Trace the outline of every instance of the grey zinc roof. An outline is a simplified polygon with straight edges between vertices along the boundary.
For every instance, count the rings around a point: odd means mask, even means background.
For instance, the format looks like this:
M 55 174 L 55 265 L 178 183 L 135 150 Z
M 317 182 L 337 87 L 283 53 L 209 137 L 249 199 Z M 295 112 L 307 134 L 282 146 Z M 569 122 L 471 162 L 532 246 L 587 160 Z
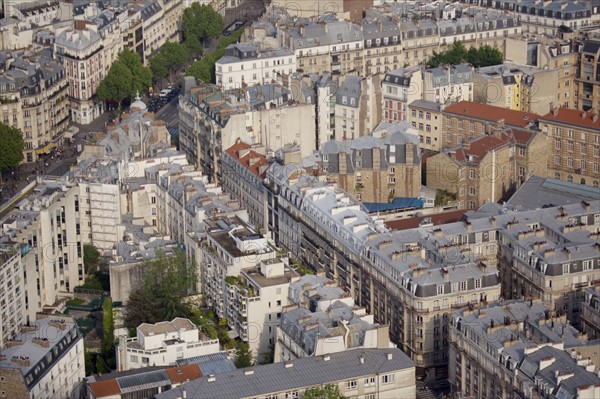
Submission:
M 205 398 L 236 398 L 255 397 L 275 392 L 288 391 L 307 386 L 313 386 L 375 374 L 381 374 L 415 367 L 415 363 L 410 359 L 399 349 L 357 349 L 329 355 L 330 360 L 325 361 L 323 357 L 307 357 L 294 360 L 291 367 L 286 367 L 286 363 L 278 363 L 258 366 L 215 375 L 213 383 L 208 381 L 209 375 L 185 384 L 175 389 L 157 395 L 155 399 L 173 399 L 183 397 L 182 391 L 184 388 L 188 396 L 196 399 Z M 252 370 L 253 374 L 245 375 L 246 370 Z M 360 362 L 360 355 L 364 356 L 364 363 Z M 388 354 L 392 354 L 392 359 L 388 359 Z
M 587 386 L 586 387 L 600 384 L 600 379 L 597 374 L 586 370 L 577 364 L 575 360 L 565 351 L 549 346 L 545 346 L 526 356 L 526 375 L 531 378 L 541 379 L 554 389 L 558 386 L 560 391 L 561 387 L 571 395 L 567 396 L 556 396 L 559 397 L 577 397 L 577 387 Z M 541 370 L 540 368 L 540 362 L 554 357 L 554 361 Z M 572 372 L 572 376 L 558 383 L 557 374 L 561 375 Z M 536 373 L 531 375 L 534 371 Z
M 297 49 L 322 45 L 327 45 L 357 41 L 362 41 L 364 38 L 363 32 L 359 26 L 350 22 L 342 21 L 337 21 L 333 22 L 327 22 L 327 27 L 323 24 L 310 24 L 304 27 L 304 31 L 302 35 L 297 28 L 288 32 L 292 38 L 293 48 Z
M 408 106 L 421 109 L 425 109 L 437 112 L 440 112 L 442 108 L 441 104 L 429 101 L 419 100 L 415 100 Z
M 220 374 L 218 373 L 230 372 L 236 370 L 235 364 L 233 362 L 227 352 L 220 352 L 211 354 L 198 356 L 177 360 L 177 366 L 180 366 L 194 364 L 198 365 L 203 375 Z
M 350 76 L 350 75 L 345 78 L 338 91 L 336 95 L 336 100 L 337 104 L 351 106 L 358 108 L 362 89 L 361 84 L 363 78 L 359 76 Z M 350 98 L 355 98 L 355 102 L 352 106 Z M 346 104 L 343 104 L 343 97 L 347 98 Z
M 55 44 L 78 51 L 82 51 L 95 44 L 102 40 L 99 34 L 94 31 L 90 29 L 78 30 L 71 29 L 64 31 L 56 37 Z
M 538 176 L 531 176 L 506 203 L 510 206 L 517 206 L 524 210 L 530 210 L 548 207 L 548 205 L 557 206 L 575 203 L 579 203 L 583 199 L 588 200 L 594 200 L 600 198 L 600 189 L 556 179 L 545 178 Z

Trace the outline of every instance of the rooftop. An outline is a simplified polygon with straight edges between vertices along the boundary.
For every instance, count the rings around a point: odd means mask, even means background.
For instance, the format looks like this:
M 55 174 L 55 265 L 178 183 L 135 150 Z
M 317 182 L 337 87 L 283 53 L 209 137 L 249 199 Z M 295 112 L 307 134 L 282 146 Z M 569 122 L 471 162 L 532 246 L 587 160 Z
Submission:
M 19 369 L 24 377 L 26 384 L 30 387 L 34 385 L 49 371 L 54 364 L 82 338 L 73 319 L 65 316 L 48 316 L 31 323 L 31 327 L 24 327 L 20 333 L 7 343 L 5 348 L 0 354 L 0 368 L 6 368 Z
M 113 397 L 116 395 L 123 395 L 152 388 L 163 387 L 182 383 L 200 378 L 202 374 L 198 365 L 194 364 L 172 367 L 158 368 L 153 370 L 143 369 L 137 369 L 125 375 L 120 375 L 120 373 L 112 373 L 103 375 L 101 379 L 89 383 L 89 388 L 92 392 L 95 398 Z
M 357 349 L 332 354 L 325 356 L 300 358 L 290 362 L 255 366 L 251 368 L 241 369 L 212 376 L 205 376 L 185 384 L 181 387 L 157 395 L 156 399 L 175 399 L 183 396 L 182 392 L 184 388 L 188 397 L 230 398 L 254 397 L 276 392 L 287 391 L 302 387 L 320 385 L 334 381 L 340 381 L 372 374 L 381 374 L 415 368 L 415 363 L 411 360 L 399 349 Z M 361 355 L 365 362 L 361 364 Z
M 497 122 L 503 120 L 507 126 L 526 127 L 541 117 L 536 114 L 508 109 L 485 104 L 483 104 L 467 101 L 460 101 L 445 108 L 443 112 L 449 114 L 451 114 L 484 120 Z
M 583 199 L 589 201 L 600 198 L 600 188 L 595 188 L 588 186 L 557 179 L 553 179 L 536 176 L 531 176 L 517 191 L 509 200 L 507 204 L 511 206 L 516 206 L 524 210 L 528 210 L 539 209 L 562 205 L 578 203 Z
M 600 119 L 597 113 L 580 111 L 579 110 L 564 108 L 560 108 L 555 112 L 551 112 L 540 118 L 541 121 L 548 122 L 554 122 L 587 129 L 593 129 L 597 134 L 600 130 Z

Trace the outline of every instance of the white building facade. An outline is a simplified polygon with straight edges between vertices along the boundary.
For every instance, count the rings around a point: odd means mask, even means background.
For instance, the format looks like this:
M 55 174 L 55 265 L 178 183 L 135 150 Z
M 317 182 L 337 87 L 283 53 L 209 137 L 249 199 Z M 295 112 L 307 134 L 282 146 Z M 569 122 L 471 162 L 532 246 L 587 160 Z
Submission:
M 137 327 L 137 334 L 136 338 L 121 339 L 117 351 L 117 371 L 123 371 L 140 368 L 158 366 L 175 365 L 177 361 L 197 356 L 212 354 L 219 352 L 219 339 L 204 339 L 197 327 L 188 319 L 176 318 L 170 322 L 165 321 L 154 324 L 145 323 Z

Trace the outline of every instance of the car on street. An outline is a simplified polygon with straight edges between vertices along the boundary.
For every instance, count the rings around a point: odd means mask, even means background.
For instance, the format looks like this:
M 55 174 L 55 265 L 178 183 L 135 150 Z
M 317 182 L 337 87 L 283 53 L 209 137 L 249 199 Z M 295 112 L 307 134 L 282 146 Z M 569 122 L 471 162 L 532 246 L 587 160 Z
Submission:
M 159 96 L 161 98 L 165 98 L 169 96 L 171 92 L 171 90 L 169 89 L 164 89 L 160 91 Z

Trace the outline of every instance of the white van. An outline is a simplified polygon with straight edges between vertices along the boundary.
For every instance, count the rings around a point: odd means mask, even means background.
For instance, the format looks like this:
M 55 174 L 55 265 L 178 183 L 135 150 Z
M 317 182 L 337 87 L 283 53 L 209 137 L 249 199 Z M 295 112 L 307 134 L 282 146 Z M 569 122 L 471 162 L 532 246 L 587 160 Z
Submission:
M 171 90 L 169 89 L 164 89 L 160 91 L 159 96 L 161 98 L 163 98 L 168 97 L 171 92 Z

